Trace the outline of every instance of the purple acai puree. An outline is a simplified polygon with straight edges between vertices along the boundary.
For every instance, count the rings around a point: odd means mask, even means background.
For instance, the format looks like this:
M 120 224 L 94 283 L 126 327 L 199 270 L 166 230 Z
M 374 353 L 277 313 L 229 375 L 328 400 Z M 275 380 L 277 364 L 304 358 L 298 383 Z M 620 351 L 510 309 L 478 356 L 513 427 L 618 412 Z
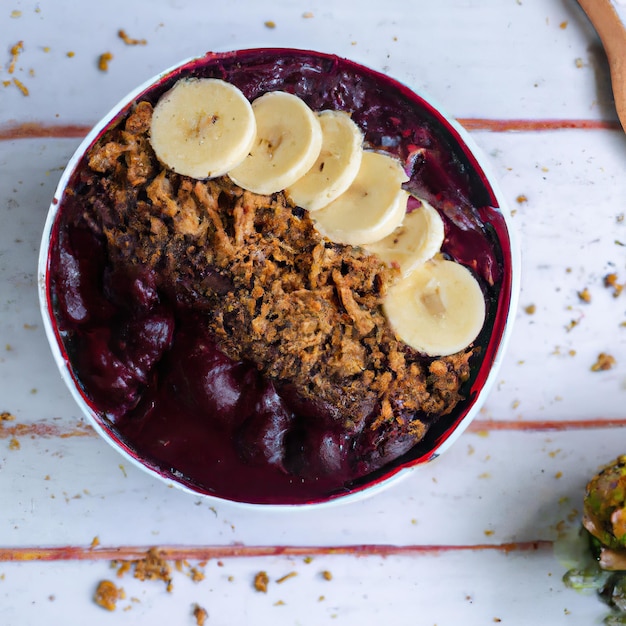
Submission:
M 453 127 L 436 110 L 404 86 L 384 76 L 334 56 L 294 50 L 249 50 L 221 55 L 210 54 L 174 70 L 135 99 L 154 102 L 181 77 L 217 77 L 237 85 L 250 100 L 268 91 L 283 90 L 298 94 L 313 110 L 336 109 L 348 111 L 363 131 L 367 147 L 383 149 L 403 160 L 410 180 L 405 186 L 410 192 L 430 202 L 443 215 L 446 231 L 443 253 L 473 269 L 483 286 L 487 304 L 487 320 L 476 343 L 481 349 L 472 362 L 472 376 L 463 389 L 466 399 L 449 415 L 435 423 L 419 445 L 400 440 L 382 453 L 376 453 L 376 441 L 340 430 L 320 417 L 324 412 L 310 401 L 306 407 L 260 375 L 253 364 L 233 361 L 221 353 L 202 323 L 202 315 L 188 306 L 180 306 L 159 292 L 157 278 L 148 270 L 121 275 L 108 266 L 106 244 L 81 218 L 81 172 L 87 168 L 85 157 L 79 163 L 61 200 L 53 231 L 49 260 L 48 286 L 59 338 L 81 392 L 111 438 L 154 470 L 197 491 L 239 501 L 294 504 L 320 501 L 362 488 L 408 464 L 433 457 L 433 450 L 454 430 L 486 380 L 506 323 L 511 287 L 510 267 L 502 262 L 510 257 L 507 229 L 494 194 L 478 164 Z M 307 413 L 307 427 L 300 427 L 297 413 Z M 131 102 L 114 121 L 129 112 Z

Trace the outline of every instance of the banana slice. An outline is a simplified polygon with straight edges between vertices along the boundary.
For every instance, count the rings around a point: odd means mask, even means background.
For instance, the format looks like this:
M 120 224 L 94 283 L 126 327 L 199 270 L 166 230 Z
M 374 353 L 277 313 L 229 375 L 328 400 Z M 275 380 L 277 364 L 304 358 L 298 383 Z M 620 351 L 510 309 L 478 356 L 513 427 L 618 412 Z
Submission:
M 389 235 L 401 224 L 406 212 L 408 193 L 400 187 L 408 179 L 400 163 L 392 156 L 370 151 L 364 151 L 356 178 L 347 190 L 327 206 L 311 214 L 318 230 L 332 241 L 352 245 L 363 245 L 373 243 Z
M 369 251 L 376 255 L 389 265 L 398 266 L 401 272 L 402 276 L 406 276 L 417 267 L 433 257 L 439 252 L 444 240 L 445 233 L 443 220 L 437 210 L 422 199 L 422 205 L 406 215 L 401 225 L 385 238 L 377 242 L 364 246 Z
M 363 135 L 360 129 L 346 112 L 326 110 L 318 113 L 322 134 L 322 144 L 320 153 L 316 161 L 304 176 L 286 189 L 287 194 L 295 204 L 309 211 L 315 211 L 321 209 L 346 191 L 357 175 L 361 163 Z
M 157 157 L 168 167 L 178 173 L 197 179 L 204 179 L 223 175 L 242 161 L 252 147 L 256 132 L 256 124 L 251 105 L 239 89 L 233 85 L 218 79 L 186 79 L 179 81 L 159 99 L 154 109 L 151 123 L 150 140 Z
M 242 163 L 229 172 L 231 179 L 240 187 L 259 194 L 271 194 L 289 187 L 312 167 L 320 152 L 322 143 L 322 131 L 317 117 L 304 101 L 292 94 L 280 91 L 266 93 L 253 101 L 252 107 L 256 120 L 257 136 L 249 154 Z
M 386 317 L 400 339 L 413 348 L 430 356 L 444 356 L 456 353 L 470 345 L 481 331 L 485 317 L 485 300 L 479 284 L 470 271 L 462 265 L 449 260 L 433 259 L 416 268 L 408 277 L 402 279 L 390 288 L 383 305 Z

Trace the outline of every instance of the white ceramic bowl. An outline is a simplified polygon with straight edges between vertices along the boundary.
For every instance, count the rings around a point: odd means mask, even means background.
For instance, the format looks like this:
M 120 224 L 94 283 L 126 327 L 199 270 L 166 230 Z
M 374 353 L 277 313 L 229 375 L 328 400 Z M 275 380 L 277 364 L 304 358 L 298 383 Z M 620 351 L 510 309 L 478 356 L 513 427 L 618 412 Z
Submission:
M 196 494 L 263 506 L 316 506 L 326 503 L 351 501 L 380 491 L 446 451 L 478 413 L 494 383 L 515 315 L 519 285 L 520 260 L 506 205 L 487 163 L 466 131 L 432 102 L 389 77 L 335 56 L 308 51 L 280 49 L 256 49 L 217 54 L 211 53 L 184 62 L 154 77 L 127 96 L 92 129 L 69 161 L 52 201 L 43 233 L 39 263 L 39 291 L 42 314 L 51 349 L 62 376 L 80 408 L 98 433 L 128 460 L 161 479 Z M 105 131 L 121 119 L 138 99 L 155 99 L 182 76 L 212 76 L 234 81 L 250 97 L 279 88 L 297 93 L 315 109 L 336 107 L 349 110 L 371 143 L 398 153 L 410 170 L 411 184 L 433 196 L 429 199 L 445 212 L 449 239 L 456 241 L 457 259 L 469 265 L 492 287 L 488 287 L 488 318 L 477 343 L 482 346 L 480 356 L 473 359 L 472 374 L 464 390 L 465 398 L 450 415 L 440 418 L 429 430 L 425 439 L 400 458 L 365 476 L 320 493 L 303 488 L 303 494 L 265 494 L 258 499 L 252 491 L 244 497 L 217 490 L 205 481 L 198 481 L 172 464 L 150 456 L 121 433 L 84 388 L 77 373 L 76 356 L 70 354 L 57 316 L 51 276 L 51 260 L 61 213 L 86 153 Z M 470 213 L 484 223 L 483 231 L 464 233 Z M 396 108 L 386 112 L 390 102 Z

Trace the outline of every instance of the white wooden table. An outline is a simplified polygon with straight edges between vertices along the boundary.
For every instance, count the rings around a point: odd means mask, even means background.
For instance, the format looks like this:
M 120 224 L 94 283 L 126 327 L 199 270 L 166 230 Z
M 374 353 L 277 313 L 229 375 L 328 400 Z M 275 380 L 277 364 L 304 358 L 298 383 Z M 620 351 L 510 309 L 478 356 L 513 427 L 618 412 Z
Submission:
M 208 611 L 207 624 L 401 624 L 427 626 L 506 624 L 599 624 L 607 609 L 595 598 L 567 590 L 560 581 L 566 567 L 552 550 L 562 533 L 578 525 L 585 482 L 605 462 L 626 451 L 626 292 L 616 297 L 603 281 L 612 272 L 626 284 L 626 140 L 613 109 L 608 69 L 597 35 L 573 0 L 440 0 L 436 2 L 319 0 L 199 2 L 177 0 L 38 3 L 15 0 L 0 8 L 0 410 L 15 418 L 0 422 L 0 623 L 4 625 L 197 624 L 192 612 L 197 604 Z M 136 85 L 179 60 L 205 52 L 258 46 L 300 47 L 335 53 L 385 72 L 423 92 L 463 124 L 487 155 L 512 212 L 522 247 L 522 292 L 512 339 L 497 382 L 481 415 L 444 456 L 371 499 L 314 510 L 270 511 L 206 501 L 179 491 L 130 466 L 86 425 L 55 367 L 42 328 L 37 297 L 36 270 L 39 242 L 47 209 L 64 165 L 90 126 Z M 174 572 L 171 594 L 162 582 L 116 577 L 110 560 L 140 558 L 152 545 L 162 548 L 169 559 L 186 559 L 205 574 L 194 583 L 186 567 Z M 95 586 L 106 577 L 126 590 L 113 614 L 93 603 Z M 591 371 L 600 352 L 612 355 L 617 363 L 609 370 Z M 255 591 L 252 579 L 261 570 L 270 577 L 267 594 Z M 120 28 L 147 45 L 127 45 L 117 36 Z M 100 54 L 112 53 L 107 72 L 97 69 Z M 11 49 L 22 40 L 23 48 L 11 69 Z M 591 302 L 578 296 L 586 288 Z

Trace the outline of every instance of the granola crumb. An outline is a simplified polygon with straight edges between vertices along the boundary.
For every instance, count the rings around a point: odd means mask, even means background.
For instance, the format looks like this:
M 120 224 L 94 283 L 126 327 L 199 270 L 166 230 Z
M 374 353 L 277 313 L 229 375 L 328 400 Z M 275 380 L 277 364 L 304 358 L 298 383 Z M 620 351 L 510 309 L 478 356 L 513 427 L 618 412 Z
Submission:
M 536 305 L 534 304 L 530 304 L 525 307 L 524 310 L 528 315 L 533 315 L 536 311 Z
M 0 413 L 0 421 L 13 421 L 16 419 L 14 415 L 7 411 L 5 411 Z
M 591 366 L 591 371 L 604 371 L 612 369 L 616 364 L 616 359 L 611 355 L 603 352 L 598 355 L 597 361 Z
M 138 39 L 129 37 L 124 29 L 118 29 L 118 37 L 123 40 L 126 45 L 146 45 L 148 40 L 144 39 Z
M 284 582 L 289 579 L 297 576 L 297 572 L 293 571 L 289 573 L 276 580 L 277 584 L 281 584 Z
M 168 591 L 171 591 L 171 569 L 170 565 L 157 548 L 151 548 L 143 559 L 133 561 L 135 568 L 134 577 L 140 580 L 162 580 L 168 584 Z
M 98 68 L 100 71 L 107 72 L 109 68 L 109 62 L 113 59 L 113 55 L 109 52 L 105 52 L 99 56 L 98 63 Z
M 578 292 L 578 296 L 580 300 L 586 303 L 592 302 L 591 301 L 591 294 L 588 289 L 588 288 L 585 287 L 584 289 Z
M 254 582 L 254 588 L 260 592 L 267 593 L 267 590 L 269 581 L 269 577 L 265 571 L 260 571 L 255 575 Z
M 579 57 L 575 59 L 575 66 L 580 69 L 581 68 L 584 66 L 584 62 L 583 62 L 582 58 Z
M 528 200 L 527 196 L 523 194 L 521 194 L 517 196 L 516 201 L 518 204 L 522 204 L 527 202 Z
M 124 599 L 125 595 L 124 590 L 115 586 L 113 582 L 109 580 L 102 580 L 97 587 L 94 596 L 95 603 L 107 610 L 112 611 L 116 609 L 117 603 L 120 599 Z
M 197 604 L 194 604 L 193 615 L 196 621 L 197 626 L 204 626 L 205 623 L 208 617 L 208 612 L 204 608 Z
M 323 579 L 328 581 L 332 580 L 333 577 L 331 572 L 327 570 L 323 570 L 325 571 L 322 571 L 322 575 Z
M 8 69 L 8 74 L 13 74 L 20 54 L 24 48 L 24 44 L 22 40 L 20 40 L 13 46 L 12 46 L 10 50 L 11 58 Z
M 91 542 L 90 547 L 90 549 L 94 549 L 101 544 L 98 536 L 94 536 L 94 537 Z
M 14 76 L 13 81 L 15 85 L 21 92 L 24 96 L 29 96 L 29 91 L 27 87 L 18 79 Z
M 617 283 L 618 277 L 616 273 L 609 273 L 604 278 L 604 286 L 608 288 L 613 289 L 613 296 L 618 297 L 623 290 L 625 285 Z
M 314 15 L 312 12 L 308 11 L 307 11 L 303 13 L 302 17 L 306 19 L 310 19 L 314 17 Z
M 270 20 L 266 21 L 265 20 L 264 24 L 267 28 L 272 29 L 276 28 L 276 24 L 274 21 Z

